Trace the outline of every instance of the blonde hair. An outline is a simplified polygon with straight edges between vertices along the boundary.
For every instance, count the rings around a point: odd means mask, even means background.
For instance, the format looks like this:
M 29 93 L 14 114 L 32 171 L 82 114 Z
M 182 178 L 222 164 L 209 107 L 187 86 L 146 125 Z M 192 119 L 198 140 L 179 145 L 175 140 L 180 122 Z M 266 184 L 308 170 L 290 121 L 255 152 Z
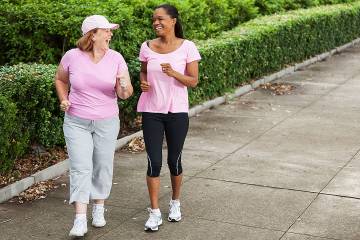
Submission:
M 81 37 L 81 38 L 77 40 L 76 45 L 80 50 L 85 51 L 92 51 L 93 47 L 93 42 L 92 37 L 93 39 L 93 34 L 96 33 L 97 29 L 93 29 Z

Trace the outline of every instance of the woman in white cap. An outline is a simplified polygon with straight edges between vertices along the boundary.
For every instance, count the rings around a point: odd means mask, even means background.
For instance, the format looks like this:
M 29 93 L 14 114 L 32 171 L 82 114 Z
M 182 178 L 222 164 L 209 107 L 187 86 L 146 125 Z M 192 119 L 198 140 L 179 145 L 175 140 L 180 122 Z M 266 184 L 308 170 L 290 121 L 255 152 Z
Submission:
M 118 24 L 111 24 L 104 16 L 94 15 L 88 17 L 83 21 L 81 30 L 83 35 L 77 42 L 77 47 L 66 52 L 62 58 L 57 70 L 55 81 L 56 88 L 61 110 L 65 111 L 63 130 L 70 161 L 70 198 L 69 203 L 75 205 L 75 220 L 69 235 L 73 237 L 80 237 L 87 233 L 87 221 L 86 214 L 88 202 L 93 200 L 92 221 L 93 227 L 103 227 L 106 223 L 104 216 L 104 201 L 109 196 L 112 184 L 113 164 L 116 140 L 119 132 L 119 113 L 117 98 L 126 99 L 132 95 L 133 89 L 130 79 L 126 62 L 120 53 L 108 48 L 111 39 L 113 30 L 119 28 Z

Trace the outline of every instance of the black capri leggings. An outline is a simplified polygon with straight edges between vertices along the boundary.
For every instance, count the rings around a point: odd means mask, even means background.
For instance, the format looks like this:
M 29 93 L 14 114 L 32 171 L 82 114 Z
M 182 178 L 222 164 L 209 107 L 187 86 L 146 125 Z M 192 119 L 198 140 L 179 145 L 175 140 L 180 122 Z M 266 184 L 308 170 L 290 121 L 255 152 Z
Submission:
M 181 156 L 184 143 L 188 131 L 189 123 L 188 113 L 168 113 L 168 114 L 144 112 L 142 115 L 142 126 L 144 139 L 147 153 L 148 163 L 147 175 L 150 177 L 159 177 L 162 165 L 162 148 L 164 133 L 166 137 L 168 152 L 167 162 L 170 170 L 171 175 L 176 176 L 182 174 Z

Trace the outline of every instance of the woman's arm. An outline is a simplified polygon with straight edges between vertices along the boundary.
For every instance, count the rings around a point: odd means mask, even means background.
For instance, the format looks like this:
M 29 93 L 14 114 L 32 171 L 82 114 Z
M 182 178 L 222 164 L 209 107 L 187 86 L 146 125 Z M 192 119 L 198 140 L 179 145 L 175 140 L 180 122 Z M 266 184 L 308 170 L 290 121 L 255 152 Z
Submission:
M 133 93 L 133 87 L 131 83 L 129 72 L 126 70 L 121 74 L 117 75 L 116 80 L 116 92 L 118 97 L 122 99 L 126 99 L 132 95 Z
M 186 66 L 186 75 L 180 73 L 173 70 L 170 64 L 169 63 L 165 63 L 161 64 L 163 72 L 167 74 L 168 76 L 173 77 L 184 85 L 188 87 L 196 87 L 198 83 L 198 61 L 192 61 L 194 62 L 187 63 Z
M 140 86 L 142 91 L 145 92 L 149 91 L 150 87 L 150 85 L 147 81 L 147 62 L 141 62 L 140 80 Z
M 69 84 L 69 76 L 68 72 L 66 72 L 61 64 L 60 64 L 57 69 L 57 71 L 55 77 L 55 86 L 60 103 L 60 106 L 61 110 L 66 111 L 68 110 L 71 104 L 70 103 L 68 100 Z

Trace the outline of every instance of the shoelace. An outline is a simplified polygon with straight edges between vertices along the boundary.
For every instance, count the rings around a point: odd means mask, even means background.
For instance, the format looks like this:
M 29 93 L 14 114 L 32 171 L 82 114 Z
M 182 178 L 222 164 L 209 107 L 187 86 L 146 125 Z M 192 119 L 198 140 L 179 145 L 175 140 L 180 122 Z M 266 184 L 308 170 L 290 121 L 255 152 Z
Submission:
M 74 224 L 74 228 L 77 229 L 84 227 L 85 223 L 86 225 L 86 220 L 80 219 L 75 219 Z
M 157 225 L 159 220 L 159 216 L 154 213 L 153 212 L 151 208 L 147 208 L 147 210 L 149 213 L 149 218 L 148 222 L 149 222 L 155 225 L 155 224 Z
M 173 213 L 178 213 L 180 210 L 180 206 L 174 203 L 171 203 L 170 206 L 170 212 Z
M 93 209 L 93 210 L 92 214 L 94 218 L 99 218 L 104 216 L 104 211 L 105 213 L 106 209 L 100 209 L 97 208 Z

